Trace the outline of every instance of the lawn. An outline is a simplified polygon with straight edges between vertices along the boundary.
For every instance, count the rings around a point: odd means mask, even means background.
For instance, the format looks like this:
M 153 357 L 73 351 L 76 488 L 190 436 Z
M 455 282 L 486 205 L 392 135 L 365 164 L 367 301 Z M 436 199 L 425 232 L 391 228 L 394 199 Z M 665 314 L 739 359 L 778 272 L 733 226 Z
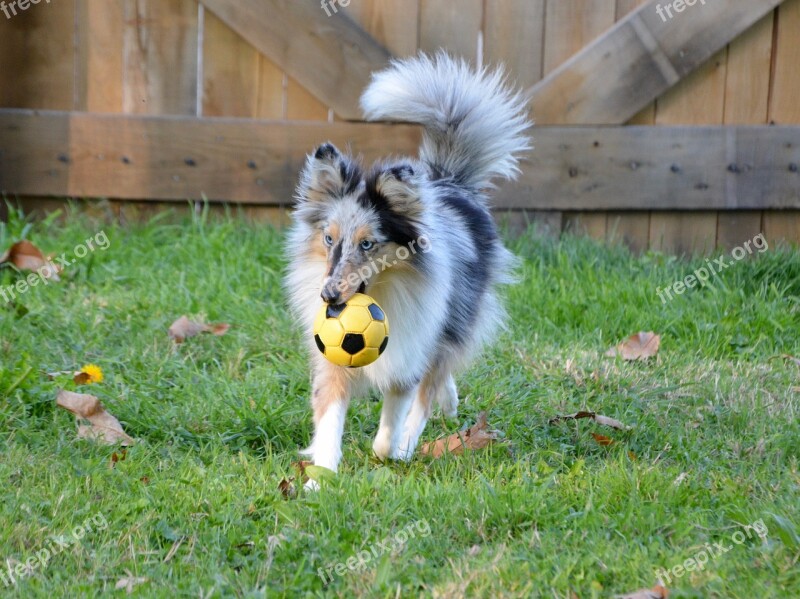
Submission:
M 381 405 L 375 396 L 351 404 L 340 472 L 318 491 L 286 499 L 279 488 L 312 435 L 305 344 L 288 317 L 281 282 L 283 264 L 281 232 L 236 218 L 165 219 L 129 228 L 110 226 L 74 210 L 63 220 L 28 224 L 15 214 L 0 230 L 0 252 L 23 235 L 48 252 L 67 252 L 103 231 L 110 245 L 75 261 L 55 284 L 37 285 L 0 310 L 0 576 L 31 558 L 33 566 L 15 584 L 0 578 L 0 596 L 90 598 L 128 584 L 135 597 L 398 596 L 608 597 L 655 585 L 657 569 L 669 570 L 670 597 L 800 597 L 800 364 L 783 356 L 800 356 L 800 253 L 774 247 L 736 263 L 703 289 L 692 289 L 663 304 L 656 292 L 705 265 L 653 253 L 642 256 L 568 236 L 556 241 L 530 234 L 509 243 L 523 259 L 520 284 L 507 289 L 510 328 L 459 381 L 462 400 L 458 420 L 431 419 L 423 442 L 470 427 L 482 410 L 507 441 L 461 455 L 380 465 L 370 454 Z M 76 370 L 89 363 L 102 367 L 104 381 L 77 390 L 97 395 L 137 442 L 122 456 L 121 449 L 78 439 L 74 416 L 54 404 L 60 382 L 47 373 Z M 660 352 L 648 361 L 629 362 L 603 356 L 607 349 L 637 330 L 661 334 Z M 181 315 L 232 325 L 225 336 L 200 335 L 177 347 L 166 333 L 171 323 Z M 624 432 L 585 420 L 549 424 L 550 418 L 584 409 L 596 411 L 632 427 Z M 0 289 L 16 283 L 22 276 L 8 267 L 0 269 Z M 601 445 L 591 433 L 614 439 Z

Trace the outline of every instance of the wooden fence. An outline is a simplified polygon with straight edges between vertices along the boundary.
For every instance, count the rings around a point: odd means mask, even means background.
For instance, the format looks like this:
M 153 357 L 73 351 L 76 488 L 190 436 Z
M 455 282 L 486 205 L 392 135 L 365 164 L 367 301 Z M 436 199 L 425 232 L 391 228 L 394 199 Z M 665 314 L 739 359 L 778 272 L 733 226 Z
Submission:
M 253 215 L 283 221 L 300 160 L 317 142 L 331 139 L 369 157 L 414 150 L 419 134 L 415 127 L 360 123 L 356 100 L 370 73 L 390 58 L 441 48 L 481 63 L 503 62 L 531 98 L 536 149 L 526 163 L 521 182 L 501 189 L 497 204 L 514 226 L 531 220 L 550 232 L 571 228 L 599 238 L 619 237 L 635 248 L 685 252 L 741 243 L 763 231 L 770 240 L 800 240 L 800 0 L 719 0 L 687 6 L 667 18 L 656 9 L 672 2 L 647 0 L 349 0 L 177 0 L 52 0 L 0 15 L 0 192 L 24 202 L 43 197 L 110 198 L 117 213 L 151 203 L 202 198 L 243 203 Z

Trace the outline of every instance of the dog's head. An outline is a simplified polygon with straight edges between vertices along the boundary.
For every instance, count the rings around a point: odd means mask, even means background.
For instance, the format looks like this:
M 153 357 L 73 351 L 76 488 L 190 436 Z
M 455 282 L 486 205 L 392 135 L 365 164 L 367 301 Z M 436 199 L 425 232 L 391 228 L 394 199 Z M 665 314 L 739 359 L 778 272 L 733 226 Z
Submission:
M 359 291 L 364 291 L 385 269 L 399 269 L 418 266 L 421 251 L 426 251 L 427 239 L 424 235 L 424 206 L 421 198 L 423 179 L 410 163 L 378 164 L 366 174 L 354 159 L 341 153 L 333 144 L 325 143 L 308 156 L 296 194 L 297 206 L 295 217 L 308 227 L 312 235 L 310 252 L 317 257 L 325 259 L 327 264 L 325 277 L 321 283 L 321 296 L 324 301 L 334 304 L 344 303 Z

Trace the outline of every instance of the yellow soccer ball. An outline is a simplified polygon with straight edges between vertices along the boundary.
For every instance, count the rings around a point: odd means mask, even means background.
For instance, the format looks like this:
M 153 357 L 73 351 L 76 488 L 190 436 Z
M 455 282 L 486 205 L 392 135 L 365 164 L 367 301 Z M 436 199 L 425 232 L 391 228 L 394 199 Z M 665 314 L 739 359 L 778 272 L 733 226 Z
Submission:
M 315 342 L 321 353 L 332 363 L 344 367 L 360 367 L 368 365 L 376 361 L 386 348 L 389 340 L 389 325 L 385 314 L 380 306 L 370 297 L 364 294 L 357 293 L 347 303 L 340 305 L 323 304 L 318 313 L 313 328 Z

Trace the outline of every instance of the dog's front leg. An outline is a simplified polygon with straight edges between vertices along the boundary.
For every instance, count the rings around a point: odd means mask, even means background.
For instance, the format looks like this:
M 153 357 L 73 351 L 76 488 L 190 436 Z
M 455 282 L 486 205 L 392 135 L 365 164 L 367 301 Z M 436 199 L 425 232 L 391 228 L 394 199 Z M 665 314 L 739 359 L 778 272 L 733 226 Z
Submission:
M 312 386 L 312 404 L 315 429 L 313 440 L 310 447 L 304 452 L 311 457 L 314 464 L 336 472 L 342 455 L 342 440 L 345 418 L 350 398 L 351 390 L 350 380 L 343 369 L 327 363 L 319 363 L 314 374 Z
M 384 398 L 379 429 L 373 444 L 373 450 L 378 457 L 382 459 L 399 457 L 398 452 L 404 424 L 417 391 L 417 386 L 405 387 L 397 387 L 392 388 L 384 394 Z

